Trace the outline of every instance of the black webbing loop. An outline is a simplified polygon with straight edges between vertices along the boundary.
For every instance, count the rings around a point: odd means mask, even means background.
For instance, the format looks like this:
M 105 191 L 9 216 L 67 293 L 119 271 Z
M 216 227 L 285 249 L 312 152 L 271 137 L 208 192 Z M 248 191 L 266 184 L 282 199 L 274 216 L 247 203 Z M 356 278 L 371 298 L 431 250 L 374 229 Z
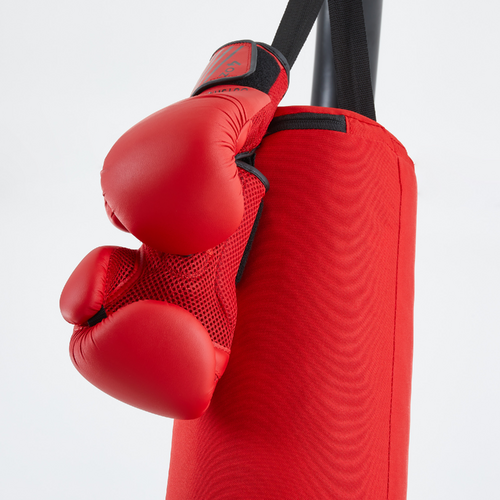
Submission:
M 338 102 L 340 108 L 354 111 L 375 120 L 376 119 L 370 71 L 370 66 L 363 10 L 362 0 L 328 0 L 333 54 L 334 55 Z
M 289 0 L 289 1 L 273 41 L 272 46 L 278 49 L 286 58 L 291 68 L 293 65 L 309 34 L 321 8 L 324 0 Z
M 362 0 L 328 0 L 333 52 L 335 63 L 335 77 L 338 96 L 337 100 L 339 108 L 353 111 L 375 120 L 375 110 L 370 71 L 369 59 L 363 10 Z M 291 67 L 307 38 L 322 5 L 323 0 L 289 0 L 288 4 L 272 45 L 278 49 L 288 60 Z

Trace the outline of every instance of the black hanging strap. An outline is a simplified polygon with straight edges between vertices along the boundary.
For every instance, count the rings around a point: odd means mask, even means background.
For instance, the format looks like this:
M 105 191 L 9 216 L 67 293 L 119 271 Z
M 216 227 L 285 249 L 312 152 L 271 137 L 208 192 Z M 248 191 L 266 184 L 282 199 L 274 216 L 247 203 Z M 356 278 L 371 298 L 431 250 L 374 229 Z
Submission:
M 286 58 L 291 68 L 293 65 L 309 34 L 321 8 L 324 0 L 289 0 L 288 4 L 273 41 L 272 46 L 278 49 Z
M 375 108 L 370 73 L 370 69 L 362 0 L 328 0 L 332 38 L 332 46 L 335 63 L 336 86 L 338 95 L 337 99 L 338 107 L 356 112 L 375 120 Z M 302 47 L 323 4 L 323 0 L 289 0 L 285 13 L 279 27 L 272 45 L 282 52 L 292 66 Z
M 340 108 L 354 111 L 375 120 L 375 110 L 370 71 L 370 66 L 363 10 L 362 0 L 329 0 L 330 22 L 338 97 L 338 104 Z

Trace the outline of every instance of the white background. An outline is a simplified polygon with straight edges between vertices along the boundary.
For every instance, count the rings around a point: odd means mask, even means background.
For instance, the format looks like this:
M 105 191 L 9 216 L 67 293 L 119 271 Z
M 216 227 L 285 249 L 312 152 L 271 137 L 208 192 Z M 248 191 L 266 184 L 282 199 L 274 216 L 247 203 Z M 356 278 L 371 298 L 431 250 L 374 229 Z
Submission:
M 69 274 L 88 251 L 105 243 L 139 247 L 137 241 L 113 228 L 105 215 L 98 177 L 103 159 L 115 140 L 136 121 L 188 95 L 214 50 L 228 41 L 247 38 L 270 43 L 287 1 L 239 1 L 219 0 L 184 2 L 141 0 L 3 0 L 0 9 L 0 204 L 1 208 L 0 385 L 0 497 L 5 500 L 164 499 L 169 459 L 171 421 L 133 409 L 97 391 L 73 369 L 67 353 L 71 327 L 62 320 L 58 308 L 59 294 Z M 445 0 L 398 1 L 385 0 L 376 99 L 378 120 L 405 144 L 416 164 L 419 192 L 415 319 L 415 345 L 409 483 L 409 500 L 498 499 L 500 405 L 499 401 L 500 179 L 498 111 L 500 95 L 498 3 L 490 0 L 472 2 Z M 283 104 L 309 104 L 314 43 L 314 31 L 293 70 L 291 87 Z

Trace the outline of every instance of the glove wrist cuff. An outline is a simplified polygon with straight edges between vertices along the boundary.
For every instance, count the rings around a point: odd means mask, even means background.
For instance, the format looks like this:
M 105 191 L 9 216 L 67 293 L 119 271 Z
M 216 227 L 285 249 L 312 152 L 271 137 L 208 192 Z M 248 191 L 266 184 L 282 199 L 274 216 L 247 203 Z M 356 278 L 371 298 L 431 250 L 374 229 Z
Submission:
M 258 43 L 248 40 L 243 40 L 229 43 L 223 46 L 215 52 L 195 87 L 192 96 L 197 95 L 211 87 L 227 84 L 254 88 L 268 94 L 284 67 L 288 80 L 290 68 L 284 56 L 276 49 L 264 43 Z

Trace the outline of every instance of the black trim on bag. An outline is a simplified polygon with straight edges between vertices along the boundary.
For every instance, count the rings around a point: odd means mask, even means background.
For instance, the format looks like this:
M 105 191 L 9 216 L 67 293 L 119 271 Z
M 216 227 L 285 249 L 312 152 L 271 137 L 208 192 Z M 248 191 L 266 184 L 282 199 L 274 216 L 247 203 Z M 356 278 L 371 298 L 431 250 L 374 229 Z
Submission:
M 262 213 L 264 205 L 264 200 L 262 199 L 260 203 L 258 211 L 248 240 L 238 269 L 237 275 L 235 279 L 235 283 L 237 284 L 241 281 L 246 265 L 252 246 Z
M 328 130 L 346 133 L 346 120 L 344 115 L 334 115 L 318 113 L 295 113 L 274 118 L 267 131 L 266 136 L 284 130 L 294 130 L 298 129 L 302 130 L 306 129 L 321 130 Z

